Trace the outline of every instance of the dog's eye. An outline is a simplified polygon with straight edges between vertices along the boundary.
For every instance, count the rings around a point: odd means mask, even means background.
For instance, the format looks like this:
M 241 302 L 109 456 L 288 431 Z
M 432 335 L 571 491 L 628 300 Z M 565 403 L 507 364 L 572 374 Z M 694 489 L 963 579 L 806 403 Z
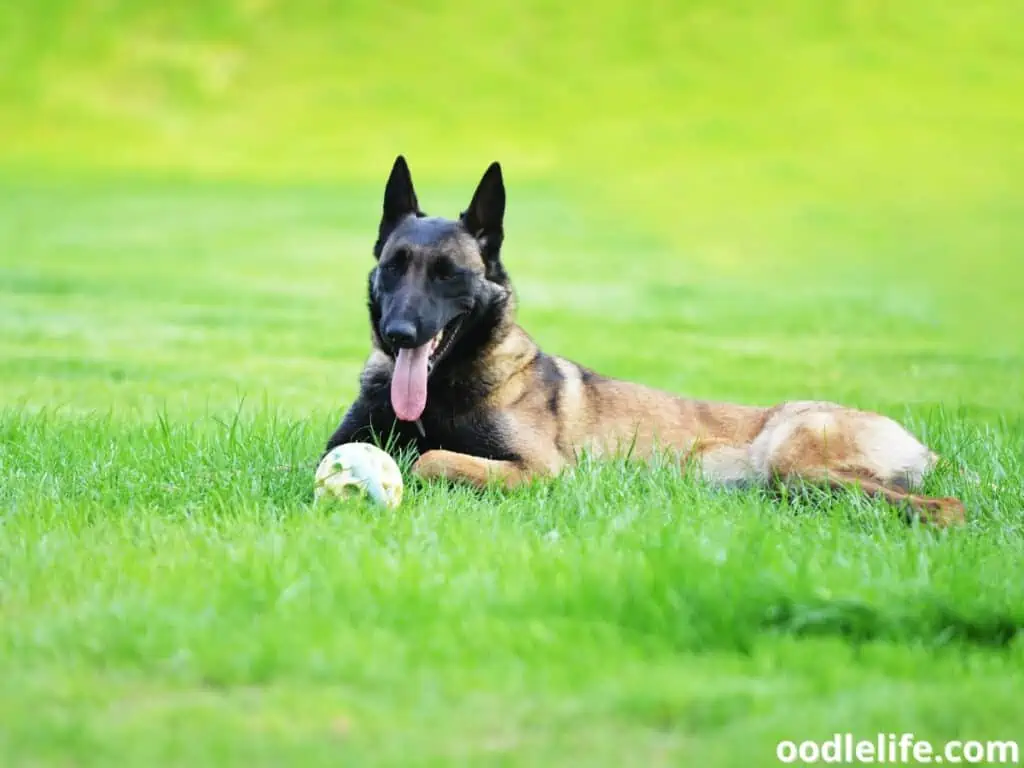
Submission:
M 442 259 L 435 263 L 432 272 L 433 278 L 440 281 L 447 281 L 452 280 L 458 276 L 458 272 L 453 263 L 446 259 Z
M 397 250 L 386 260 L 382 266 L 387 271 L 396 274 L 401 273 L 406 267 L 409 257 L 408 251 L 403 248 Z

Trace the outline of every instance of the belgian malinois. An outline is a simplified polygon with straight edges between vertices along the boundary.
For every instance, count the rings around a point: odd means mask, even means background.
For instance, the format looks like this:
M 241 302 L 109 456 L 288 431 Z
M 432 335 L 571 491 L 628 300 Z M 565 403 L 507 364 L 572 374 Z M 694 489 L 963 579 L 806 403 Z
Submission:
M 483 175 L 466 210 L 456 219 L 428 216 L 420 209 L 407 162 L 399 155 L 387 180 L 368 288 L 372 351 L 360 378 L 360 392 L 326 446 L 390 438 L 389 451 L 417 450 L 413 473 L 425 479 L 445 478 L 482 487 L 493 482 L 509 488 L 540 476 L 555 476 L 586 452 L 595 457 L 622 455 L 648 460 L 658 451 L 669 451 L 714 484 L 770 484 L 803 482 L 831 488 L 858 488 L 904 509 L 913 517 L 941 525 L 964 521 L 964 506 L 958 499 L 929 497 L 913 493 L 939 458 L 898 423 L 881 415 L 819 401 L 788 402 L 772 407 L 756 407 L 690 399 L 601 375 L 568 359 L 544 353 L 515 320 L 515 296 L 501 257 L 506 194 L 500 165 L 493 162 Z

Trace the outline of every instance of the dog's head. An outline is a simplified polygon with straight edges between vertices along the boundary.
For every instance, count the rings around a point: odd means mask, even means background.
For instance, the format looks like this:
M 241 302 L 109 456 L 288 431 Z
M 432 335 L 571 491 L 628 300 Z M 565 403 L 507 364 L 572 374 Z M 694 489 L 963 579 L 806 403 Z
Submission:
M 506 195 L 499 163 L 492 163 L 481 179 L 467 209 L 456 219 L 427 216 L 419 207 L 407 162 L 400 155 L 395 161 L 385 188 L 382 217 L 373 253 L 378 262 L 369 276 L 369 305 L 374 344 L 396 360 L 391 385 L 391 402 L 399 419 L 414 422 L 426 407 L 427 377 L 453 357 L 495 305 L 509 299 L 509 280 L 500 260 Z

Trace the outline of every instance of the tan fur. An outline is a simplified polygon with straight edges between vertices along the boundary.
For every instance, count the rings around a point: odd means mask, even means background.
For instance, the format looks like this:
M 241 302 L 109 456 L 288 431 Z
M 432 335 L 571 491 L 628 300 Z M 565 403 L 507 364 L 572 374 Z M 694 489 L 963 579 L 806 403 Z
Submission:
M 554 357 L 560 376 L 556 417 L 546 403 L 549 393 L 534 362 L 538 349 L 528 335 L 511 321 L 480 366 L 494 377 L 494 389 L 487 408 L 500 416 L 503 435 L 522 460 L 518 462 L 501 462 L 438 450 L 426 452 L 413 468 L 420 477 L 459 480 L 481 486 L 496 482 L 510 488 L 539 476 L 553 476 L 575 463 L 583 451 L 597 457 L 629 456 L 647 460 L 658 450 L 675 451 L 683 461 L 695 466 L 706 480 L 718 484 L 810 483 L 837 488 L 856 488 L 906 508 L 918 518 L 941 526 L 964 521 L 964 507 L 958 499 L 924 497 L 911 492 L 934 466 L 938 458 L 898 423 L 881 415 L 826 402 L 790 402 L 769 408 L 687 399 L 638 384 L 596 376 L 585 382 L 583 369 L 568 360 Z

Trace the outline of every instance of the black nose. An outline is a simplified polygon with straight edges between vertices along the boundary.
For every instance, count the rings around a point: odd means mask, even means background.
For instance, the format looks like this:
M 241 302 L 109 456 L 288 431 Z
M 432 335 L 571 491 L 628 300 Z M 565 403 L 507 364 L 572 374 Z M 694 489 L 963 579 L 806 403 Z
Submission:
M 383 330 L 383 334 L 388 343 L 397 348 L 411 348 L 415 346 L 416 338 L 416 329 L 414 324 L 409 321 L 391 321 Z

